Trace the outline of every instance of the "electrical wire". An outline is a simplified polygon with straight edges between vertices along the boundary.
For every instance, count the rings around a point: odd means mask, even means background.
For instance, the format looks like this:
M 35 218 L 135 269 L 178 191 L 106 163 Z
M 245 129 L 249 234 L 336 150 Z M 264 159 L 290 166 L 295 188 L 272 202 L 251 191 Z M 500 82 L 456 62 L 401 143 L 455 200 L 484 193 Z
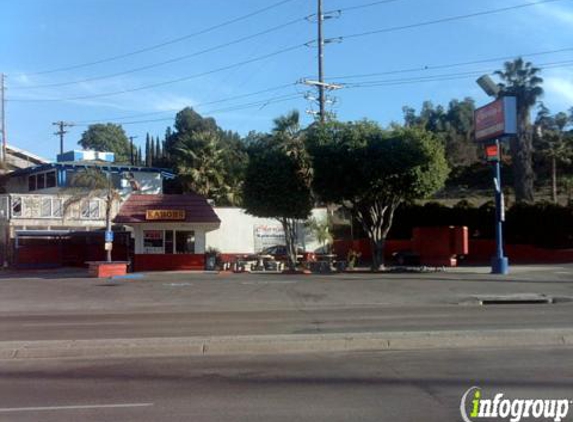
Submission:
M 110 74 L 106 75 L 93 77 L 80 80 L 54 83 L 10 88 L 13 90 L 23 90 L 43 88 L 58 87 L 91 82 L 96 81 L 103 80 L 134 73 L 159 67 L 174 63 L 215 51 L 253 39 L 288 27 L 300 22 L 304 22 L 304 18 L 299 18 L 280 25 L 275 26 L 266 30 L 228 42 L 224 43 L 202 50 L 163 61 Z
M 306 47 L 306 44 L 300 44 L 285 48 L 260 56 L 218 68 L 174 79 L 129 89 L 104 93 L 87 95 L 65 98 L 48 98 L 42 99 L 32 98 L 34 99 L 18 98 L 8 99 L 5 101 L 16 102 L 52 102 L 69 101 L 89 99 L 113 96 L 164 86 L 173 84 L 209 75 L 266 59 Z
M 398 85 L 422 82 L 432 82 L 456 79 L 461 79 L 483 75 L 484 74 L 493 72 L 493 69 L 481 69 L 483 70 L 478 70 L 437 75 L 415 77 L 409 78 L 378 80 L 350 83 L 343 85 L 345 89 L 374 87 L 379 86 Z M 545 63 L 536 66 L 539 70 L 573 66 L 573 59 L 572 59 L 562 61 Z
M 193 107 L 201 107 L 203 106 L 217 104 L 238 99 L 254 96 L 269 92 L 278 91 L 290 87 L 296 86 L 295 82 L 276 86 L 249 93 L 237 95 L 220 99 L 194 104 Z M 178 108 L 174 108 L 174 109 L 151 112 L 128 115 L 128 116 L 106 118 L 77 121 L 74 123 L 79 124 L 86 124 L 104 121 L 112 121 L 142 117 L 168 113 L 181 110 Z
M 40 75 L 77 69 L 118 60 L 154 50 L 186 40 L 197 36 L 205 34 L 224 27 L 250 18 L 258 15 L 270 10 L 281 6 L 295 0 L 282 0 L 252 12 L 223 22 L 186 35 L 175 38 L 156 44 L 129 52 L 94 61 L 88 62 L 31 73 L 30 75 Z
M 376 34 L 394 32 L 409 29 L 438 24 L 459 20 L 467 19 L 480 16 L 484 16 L 492 14 L 505 12 L 507 11 L 525 8 L 537 5 L 555 2 L 565 0 L 541 0 L 533 3 L 529 2 L 524 4 L 517 5 L 501 8 L 488 10 L 469 14 L 459 15 L 411 24 L 399 26 L 390 27 L 358 33 L 344 35 L 338 38 L 343 40 L 367 36 Z
M 510 60 L 516 57 L 532 57 L 573 51 L 573 47 L 561 48 L 563 49 L 549 50 L 524 54 L 516 54 L 514 55 L 468 61 L 447 64 L 429 65 L 388 71 L 349 75 L 327 77 L 326 80 L 339 80 L 370 77 L 375 76 L 398 74 L 444 69 L 464 66 L 492 62 L 496 62 Z
M 202 111 L 202 114 L 208 114 L 241 110 L 251 108 L 257 108 L 261 109 L 271 104 L 288 101 L 300 98 L 300 94 L 296 93 L 294 94 L 288 94 L 281 96 L 271 97 L 273 98 L 248 103 L 231 106 L 224 108 Z M 118 122 L 115 124 L 127 125 L 149 123 L 168 121 L 173 121 L 173 116 L 165 118 L 150 119 L 131 121 L 124 121 Z M 89 123 L 74 123 L 75 126 L 89 126 Z M 106 120 L 97 120 L 100 122 Z

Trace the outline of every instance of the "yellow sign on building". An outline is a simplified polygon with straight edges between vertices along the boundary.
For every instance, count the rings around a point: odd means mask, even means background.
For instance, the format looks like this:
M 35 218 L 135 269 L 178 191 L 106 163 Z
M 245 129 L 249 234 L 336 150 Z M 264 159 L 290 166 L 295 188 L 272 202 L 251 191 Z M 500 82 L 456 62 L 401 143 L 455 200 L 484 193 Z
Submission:
M 176 221 L 185 220 L 185 210 L 146 210 L 146 220 L 174 220 Z

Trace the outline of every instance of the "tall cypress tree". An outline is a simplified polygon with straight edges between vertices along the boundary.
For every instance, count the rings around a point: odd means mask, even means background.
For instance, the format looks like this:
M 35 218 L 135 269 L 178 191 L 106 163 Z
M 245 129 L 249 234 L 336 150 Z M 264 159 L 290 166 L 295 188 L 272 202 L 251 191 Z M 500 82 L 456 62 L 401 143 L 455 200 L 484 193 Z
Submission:
M 146 166 L 150 167 L 152 166 L 151 161 L 151 143 L 149 133 L 146 133 L 146 137 L 145 154 L 145 158 Z
M 139 146 L 138 149 L 138 160 L 137 162 L 139 166 L 143 165 L 143 159 L 141 146 Z
M 159 165 L 160 164 L 161 156 L 161 143 L 159 138 L 157 135 L 155 145 L 155 151 L 154 155 L 155 159 L 155 165 Z
M 155 141 L 153 137 L 151 137 L 150 152 L 150 166 L 154 166 L 155 164 L 156 159 L 155 158 Z

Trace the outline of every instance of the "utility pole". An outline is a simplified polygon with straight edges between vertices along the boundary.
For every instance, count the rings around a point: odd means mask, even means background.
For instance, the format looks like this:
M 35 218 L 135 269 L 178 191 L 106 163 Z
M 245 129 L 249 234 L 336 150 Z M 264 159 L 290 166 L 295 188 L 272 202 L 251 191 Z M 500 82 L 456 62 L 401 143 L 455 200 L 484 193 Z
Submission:
M 324 76 L 323 62 L 324 58 L 323 49 L 324 45 L 323 32 L 323 22 L 324 18 L 323 13 L 323 4 L 322 0 L 318 0 L 318 9 L 317 13 L 318 31 L 318 74 L 320 85 L 318 85 L 319 95 L 319 115 L 320 121 L 323 125 L 325 122 L 325 97 Z
M 310 110 L 306 112 L 311 114 L 318 115 L 318 119 L 321 124 L 325 123 L 327 115 L 326 108 L 326 104 L 335 102 L 331 99 L 327 99 L 326 90 L 333 90 L 342 88 L 341 84 L 332 84 L 324 82 L 324 48 L 327 43 L 339 42 L 343 39 L 339 38 L 324 39 L 323 30 L 323 22 L 328 19 L 336 18 L 340 16 L 340 11 L 326 12 L 323 11 L 323 0 L 317 0 L 317 12 L 316 16 L 318 37 L 317 38 L 318 60 L 318 81 L 303 79 L 301 82 L 307 85 L 316 87 L 318 90 L 318 98 L 308 95 L 306 97 L 307 99 L 318 102 L 319 108 L 318 112 Z M 315 14 L 307 17 L 308 22 L 314 21 Z M 314 41 L 305 44 L 310 47 L 314 45 Z
M 130 143 L 130 161 L 131 165 L 135 165 L 134 156 L 134 144 L 133 140 L 137 138 L 137 136 L 131 136 L 129 137 Z
M 6 105 L 5 90 L 5 74 L 0 74 L 1 108 L 2 106 L 1 114 L 1 118 L 2 132 L 1 130 L 2 137 L 1 160 L 4 164 L 6 161 L 7 133 L 6 128 L 6 118 L 5 109 Z
M 60 154 L 64 154 L 64 136 L 68 131 L 65 130 L 66 127 L 71 127 L 75 125 L 72 123 L 62 121 L 58 121 L 53 123 L 52 124 L 59 127 L 59 131 L 53 133 L 56 135 L 59 135 L 60 139 Z

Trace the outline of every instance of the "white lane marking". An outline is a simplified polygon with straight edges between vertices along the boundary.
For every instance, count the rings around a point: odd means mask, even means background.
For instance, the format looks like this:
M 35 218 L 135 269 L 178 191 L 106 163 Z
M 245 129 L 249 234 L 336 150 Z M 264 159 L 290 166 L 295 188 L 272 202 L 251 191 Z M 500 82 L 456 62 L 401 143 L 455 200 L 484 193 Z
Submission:
M 21 326 L 34 327 L 57 326 L 91 326 L 114 325 L 128 325 L 128 322 L 121 322 L 116 322 L 52 322 L 30 323 L 26 323 L 20 324 Z
M 154 406 L 154 403 L 125 403 L 123 404 L 116 404 L 84 405 L 60 406 L 31 407 L 13 408 L 0 408 L 0 413 L 16 412 L 37 411 L 46 411 L 69 410 L 81 410 L 90 409 L 113 408 L 122 408 L 145 407 Z

